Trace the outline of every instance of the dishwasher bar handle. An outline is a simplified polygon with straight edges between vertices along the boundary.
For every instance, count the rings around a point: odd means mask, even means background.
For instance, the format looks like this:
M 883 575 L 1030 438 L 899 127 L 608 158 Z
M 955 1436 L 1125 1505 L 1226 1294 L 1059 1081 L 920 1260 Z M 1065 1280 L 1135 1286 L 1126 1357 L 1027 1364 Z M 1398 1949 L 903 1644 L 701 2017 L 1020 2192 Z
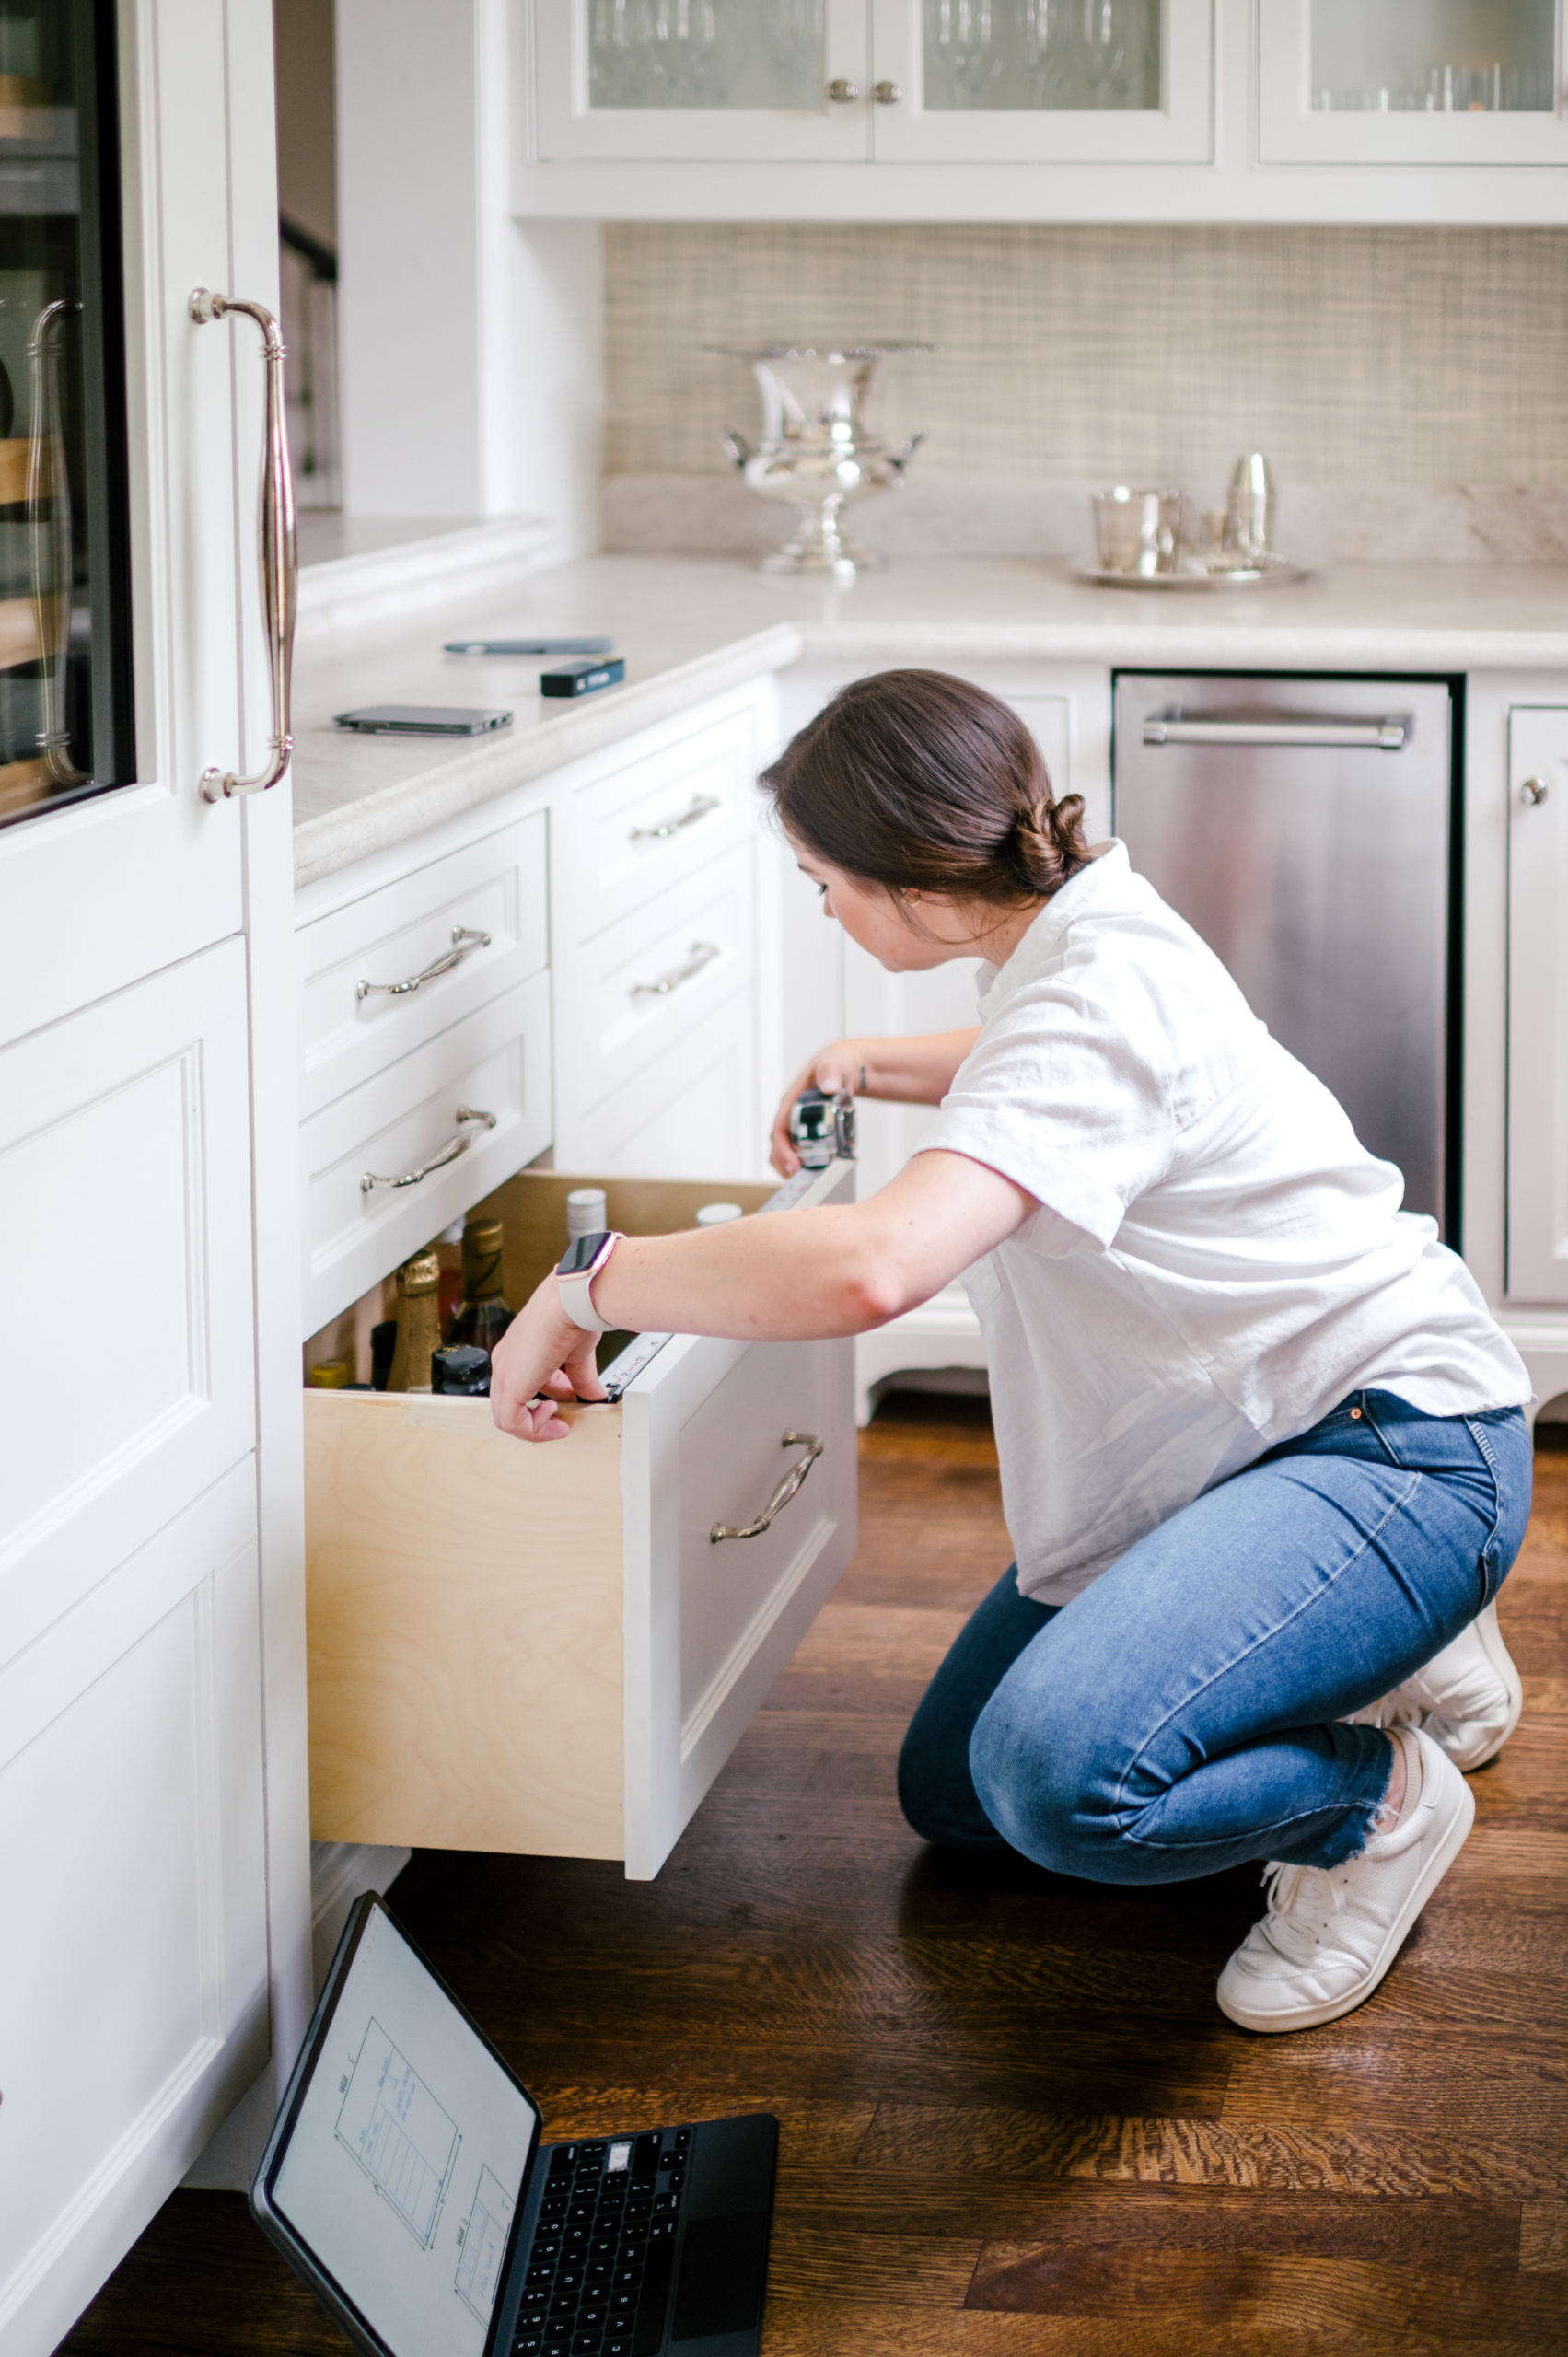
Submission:
M 1190 718 L 1172 714 L 1149 715 L 1143 723 L 1142 735 L 1145 746 L 1189 745 L 1321 748 L 1359 748 L 1400 751 L 1406 744 L 1410 723 L 1407 718 L 1317 720 L 1291 714 L 1201 716 Z

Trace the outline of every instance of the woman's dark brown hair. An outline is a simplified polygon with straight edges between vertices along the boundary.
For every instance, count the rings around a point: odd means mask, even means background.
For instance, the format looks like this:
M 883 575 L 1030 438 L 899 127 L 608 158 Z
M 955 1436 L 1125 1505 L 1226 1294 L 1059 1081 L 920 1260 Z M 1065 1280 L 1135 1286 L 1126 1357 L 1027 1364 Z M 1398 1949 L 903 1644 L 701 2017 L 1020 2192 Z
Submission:
M 900 895 L 927 891 L 968 900 L 1014 906 L 1050 897 L 1092 856 L 1082 831 L 1083 798 L 1075 794 L 1055 802 L 1042 757 L 1029 731 L 1009 705 L 964 679 L 930 670 L 906 669 L 879 673 L 850 684 L 801 730 L 761 778 L 789 836 L 830 865 Z

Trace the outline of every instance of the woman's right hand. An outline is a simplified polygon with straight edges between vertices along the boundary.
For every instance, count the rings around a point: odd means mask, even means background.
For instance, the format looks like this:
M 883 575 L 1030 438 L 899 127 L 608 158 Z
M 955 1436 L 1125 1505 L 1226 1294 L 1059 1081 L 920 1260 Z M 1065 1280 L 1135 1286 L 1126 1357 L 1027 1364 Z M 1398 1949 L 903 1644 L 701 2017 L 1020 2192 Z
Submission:
M 772 1130 L 770 1160 L 772 1167 L 787 1179 L 803 1167 L 789 1137 L 789 1116 L 797 1098 L 805 1090 L 814 1087 L 831 1097 L 842 1089 L 854 1089 L 864 1069 L 855 1041 L 840 1040 L 824 1047 L 792 1080 L 780 1101 Z

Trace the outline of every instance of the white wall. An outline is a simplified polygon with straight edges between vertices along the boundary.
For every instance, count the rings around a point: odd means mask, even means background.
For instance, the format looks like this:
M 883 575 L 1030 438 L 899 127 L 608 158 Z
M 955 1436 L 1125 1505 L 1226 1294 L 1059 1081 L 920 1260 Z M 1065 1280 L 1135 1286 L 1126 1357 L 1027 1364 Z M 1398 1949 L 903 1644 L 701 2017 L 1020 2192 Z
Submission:
M 470 519 L 522 513 L 544 517 L 555 527 L 557 552 L 575 555 L 597 545 L 602 420 L 602 230 L 586 222 L 516 223 L 509 213 L 510 33 L 506 0 L 336 0 L 341 389 L 344 513 L 355 517 Z

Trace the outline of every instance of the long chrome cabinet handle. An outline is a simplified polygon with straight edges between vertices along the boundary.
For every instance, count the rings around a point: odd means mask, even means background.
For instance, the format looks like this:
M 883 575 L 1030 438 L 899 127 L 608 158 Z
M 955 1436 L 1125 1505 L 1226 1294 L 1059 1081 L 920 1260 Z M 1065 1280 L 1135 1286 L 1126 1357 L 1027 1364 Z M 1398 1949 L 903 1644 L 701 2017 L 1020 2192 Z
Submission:
M 464 1126 L 424 1165 L 411 1172 L 390 1177 L 366 1172 L 360 1178 L 361 1192 L 367 1194 L 378 1186 L 395 1190 L 417 1185 L 433 1173 L 451 1164 L 468 1151 L 472 1140 L 472 1131 Z M 499 1118 L 495 1113 L 459 1106 L 454 1115 L 459 1124 L 481 1124 L 484 1130 L 494 1130 Z
M 1407 741 L 1409 720 L 1398 717 L 1368 720 L 1314 720 L 1292 714 L 1198 717 L 1187 718 L 1173 714 L 1146 716 L 1142 726 L 1143 742 L 1147 746 L 1191 745 L 1325 748 L 1342 747 L 1400 751 Z
M 667 840 L 722 807 L 719 798 L 710 795 L 699 795 L 694 796 L 688 807 L 675 819 L 648 827 L 634 826 L 629 831 L 628 840 L 632 842 Z
M 191 317 L 200 325 L 236 312 L 253 319 L 262 333 L 266 385 L 259 538 L 262 612 L 268 648 L 273 726 L 264 767 L 248 778 L 213 765 L 202 772 L 201 792 L 207 802 L 269 790 L 284 777 L 292 756 L 291 676 L 297 586 L 294 494 L 286 436 L 284 381 L 285 349 L 276 319 L 262 304 L 196 289 L 190 297 Z
M 452 970 L 475 950 L 491 946 L 492 936 L 489 933 L 455 925 L 452 929 L 452 948 L 420 972 L 396 983 L 385 984 L 361 980 L 355 987 L 356 1001 L 361 1002 L 374 994 L 401 995 L 412 993 L 425 983 Z
M 668 995 L 699 974 L 710 964 L 724 954 L 719 946 L 700 942 L 692 942 L 686 963 L 652 983 L 635 983 L 630 987 L 629 995 L 633 999 L 645 995 Z
M 804 1483 L 813 1464 L 823 1453 L 824 1444 L 819 1436 L 787 1429 L 782 1436 L 781 1446 L 803 1446 L 807 1452 L 783 1477 L 755 1521 L 735 1527 L 716 1522 L 710 1529 L 710 1543 L 752 1538 L 765 1532 L 786 1504 L 796 1496 Z

